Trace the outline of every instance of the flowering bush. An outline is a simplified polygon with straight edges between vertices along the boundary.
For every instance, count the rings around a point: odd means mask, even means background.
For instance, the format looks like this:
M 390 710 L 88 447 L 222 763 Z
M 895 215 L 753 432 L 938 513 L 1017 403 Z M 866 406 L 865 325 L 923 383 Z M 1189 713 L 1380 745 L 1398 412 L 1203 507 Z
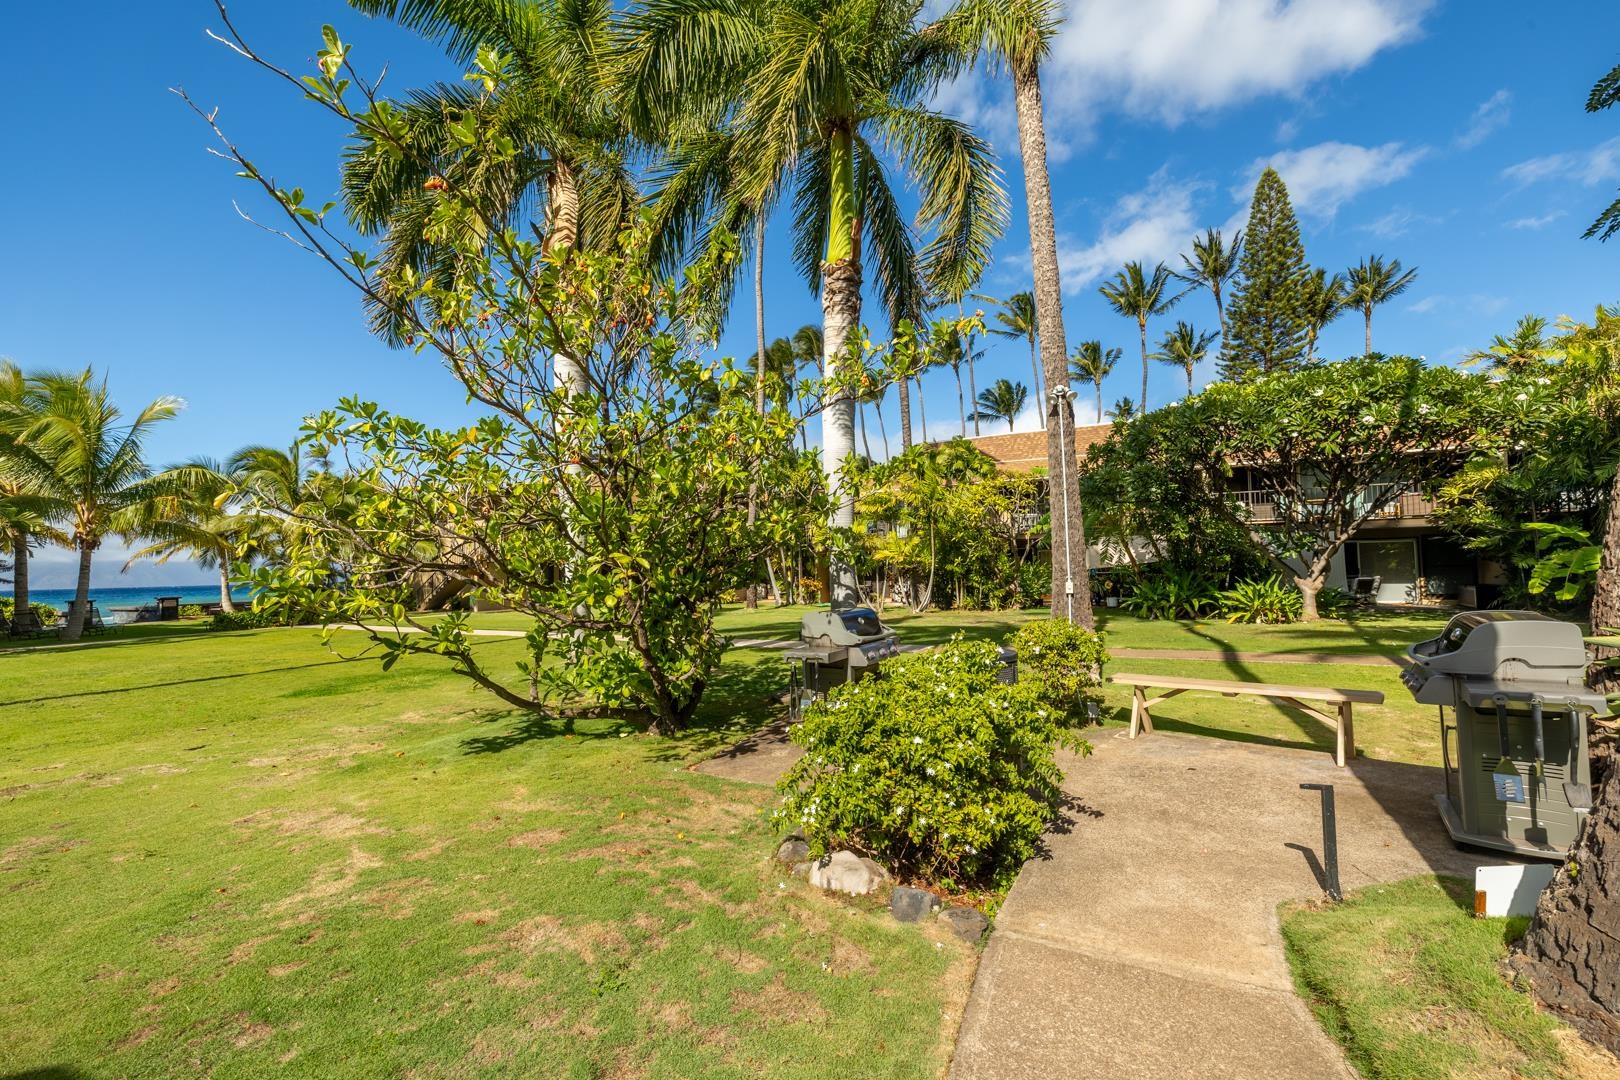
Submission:
M 1008 642 L 1018 654 L 1020 683 L 1029 683 L 1043 704 L 1076 723 L 1088 722 L 1087 701 L 1100 701 L 1100 695 L 1088 692 L 1101 685 L 1101 668 L 1108 658 L 1103 636 L 1062 620 L 1052 619 L 1025 623 Z
M 975 886 L 1007 887 L 1057 813 L 1061 775 L 1053 754 L 1060 743 L 1087 754 L 1092 748 L 1064 726 L 1065 716 L 1044 703 L 1033 682 L 1008 685 L 996 681 L 1000 665 L 996 645 L 957 638 L 944 647 L 887 661 L 878 677 L 838 687 L 809 709 L 790 737 L 807 752 L 780 783 L 787 799 L 777 814 L 781 828 L 800 828 L 817 856 L 839 846 L 871 855 L 904 879 L 920 880 L 959 890 Z

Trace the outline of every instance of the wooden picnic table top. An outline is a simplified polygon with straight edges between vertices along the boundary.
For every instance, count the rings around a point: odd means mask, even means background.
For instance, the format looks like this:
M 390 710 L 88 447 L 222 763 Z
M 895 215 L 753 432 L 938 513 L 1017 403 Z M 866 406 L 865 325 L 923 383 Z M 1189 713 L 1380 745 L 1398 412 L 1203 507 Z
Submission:
M 1386 698 L 1381 691 L 1299 686 L 1178 677 L 1174 676 L 1119 673 L 1109 675 L 1110 681 L 1120 684 L 1154 688 L 1209 691 L 1230 694 L 1247 694 L 1270 697 L 1279 697 L 1344 703 L 1382 704 Z

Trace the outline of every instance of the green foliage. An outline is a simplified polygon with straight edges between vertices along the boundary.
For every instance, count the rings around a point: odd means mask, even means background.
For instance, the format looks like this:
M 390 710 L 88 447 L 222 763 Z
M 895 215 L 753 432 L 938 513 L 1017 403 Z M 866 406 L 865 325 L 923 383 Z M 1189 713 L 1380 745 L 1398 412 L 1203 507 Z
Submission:
M 1233 295 L 1227 318 L 1227 329 L 1220 367 L 1222 378 L 1231 379 L 1283 370 L 1298 364 L 1306 354 L 1311 320 L 1305 308 L 1308 268 L 1297 222 L 1283 181 L 1274 169 L 1267 167 L 1258 180 L 1249 215 L 1241 261 L 1241 279 Z
M 210 618 L 209 629 L 215 631 L 230 631 L 256 629 L 278 625 L 282 622 L 266 611 L 250 609 L 239 609 L 233 612 L 218 612 Z
M 205 612 L 202 606 L 197 604 L 184 604 L 179 607 L 178 615 L 183 619 L 200 618 L 204 616 Z
M 1594 580 L 1600 567 L 1602 550 L 1583 529 L 1543 522 L 1525 524 L 1524 529 L 1534 534 L 1537 560 L 1532 569 L 1527 589 L 1533 596 L 1545 593 L 1555 582 L 1558 586 L 1553 595 L 1560 601 L 1570 601 L 1580 595 Z
M 1321 589 L 1317 596 L 1318 614 L 1325 618 L 1342 618 L 1354 608 L 1355 599 L 1349 592 L 1333 587 Z
M 49 626 L 60 618 L 61 614 L 59 610 L 51 605 L 38 602 L 32 602 L 28 605 L 42 626 Z M 5 596 L 0 596 L 0 632 L 4 631 L 4 623 L 8 622 L 13 616 L 15 611 L 15 601 L 13 597 Z
M 1103 636 L 1060 619 L 1043 619 L 1024 623 L 1008 641 L 1017 654 L 1019 683 L 1029 683 L 1041 702 L 1075 724 L 1085 723 L 1089 718 L 1088 703 L 1100 702 L 1101 696 L 1093 691 L 1101 685 L 1101 669 L 1109 658 Z
M 1195 619 L 1218 608 L 1220 594 L 1217 583 L 1200 572 L 1173 569 L 1141 573 L 1133 580 L 1131 592 L 1121 600 L 1120 606 L 1129 613 L 1146 619 Z
M 942 648 L 889 660 L 878 677 L 840 686 L 811 708 L 790 736 L 806 753 L 781 782 L 785 805 L 777 813 L 781 828 L 801 828 L 816 854 L 847 847 L 874 857 L 906 880 L 918 880 L 958 890 L 974 887 L 1007 888 L 1023 862 L 1036 853 L 1038 841 L 1059 811 L 1061 774 L 1053 755 L 1060 743 L 1089 753 L 1089 745 L 1061 727 L 1064 716 L 1044 703 L 1034 683 L 1004 684 L 998 681 L 998 649 L 989 642 L 961 640 L 960 636 Z
M 1303 602 L 1299 591 L 1278 577 L 1240 582 L 1232 588 L 1221 593 L 1219 598 L 1221 615 L 1230 623 L 1280 624 L 1297 622 L 1301 618 Z

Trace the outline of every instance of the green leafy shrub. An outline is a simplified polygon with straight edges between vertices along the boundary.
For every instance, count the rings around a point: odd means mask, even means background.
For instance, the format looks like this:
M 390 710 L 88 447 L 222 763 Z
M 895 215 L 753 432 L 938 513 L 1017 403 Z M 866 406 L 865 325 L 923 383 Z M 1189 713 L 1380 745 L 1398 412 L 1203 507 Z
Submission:
M 179 607 L 178 613 L 181 619 L 185 619 L 202 618 L 206 614 L 202 606 L 197 604 L 184 604 Z
M 1009 685 L 997 681 L 1000 662 L 995 644 L 966 641 L 959 636 L 944 647 L 887 661 L 879 676 L 838 687 L 809 709 L 790 737 L 807 751 L 779 784 L 786 800 L 776 816 L 780 827 L 801 829 L 815 855 L 843 847 L 872 856 L 905 880 L 920 880 L 953 889 L 1008 886 L 1022 863 L 1035 854 L 1040 837 L 1059 811 L 1061 774 L 1053 754 L 1059 744 L 1087 753 L 1092 749 L 1063 724 L 1064 716 L 1043 703 L 1033 681 Z
M 1101 670 L 1108 657 L 1103 636 L 1057 618 L 1026 623 L 1011 636 L 1009 643 L 1018 655 L 1020 684 L 1030 684 L 1042 703 L 1078 724 L 1089 720 L 1087 701 L 1100 701 L 1100 696 L 1093 691 L 1101 685 Z
M 1187 570 L 1175 570 L 1167 572 L 1140 576 L 1135 580 L 1132 592 L 1121 601 L 1121 607 L 1131 614 L 1148 619 L 1195 619 L 1218 609 L 1221 595 L 1216 584 L 1206 576 Z
M 1296 622 L 1302 617 L 1303 599 L 1298 590 L 1278 577 L 1242 582 L 1220 594 L 1221 612 L 1228 623 L 1249 623 L 1280 624 Z
M 210 620 L 209 629 L 215 631 L 226 631 L 262 628 L 278 625 L 277 620 L 268 613 L 248 609 L 232 612 L 218 612 Z
M 1354 608 L 1354 597 L 1346 591 L 1333 587 L 1328 587 L 1319 591 L 1317 597 L 1317 606 L 1319 615 L 1325 618 L 1342 618 Z
M 49 626 L 58 620 L 61 616 L 60 610 L 51 605 L 42 603 L 30 603 L 30 607 L 42 625 Z M 0 622 L 8 623 L 12 619 L 15 608 L 15 601 L 13 597 L 0 597 Z M 0 626 L 0 630 L 4 630 L 4 626 Z

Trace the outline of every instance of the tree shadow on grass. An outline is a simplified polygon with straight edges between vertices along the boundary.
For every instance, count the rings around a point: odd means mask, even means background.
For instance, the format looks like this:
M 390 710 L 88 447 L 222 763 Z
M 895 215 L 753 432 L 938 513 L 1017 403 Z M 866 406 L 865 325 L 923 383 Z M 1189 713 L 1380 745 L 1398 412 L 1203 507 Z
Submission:
M 307 669 L 359 662 L 360 658 L 334 658 L 311 663 L 281 666 L 272 668 L 171 680 L 159 682 L 40 696 L 29 698 L 0 701 L 0 707 L 91 697 L 107 696 L 141 691 L 254 677 Z
M 51 1065 L 38 1068 L 28 1069 L 17 1072 L 9 1072 L 0 1076 L 0 1080 L 89 1080 L 91 1075 L 73 1066 L 63 1065 Z
M 785 721 L 786 709 L 783 697 L 788 685 L 788 666 L 774 656 L 751 663 L 729 662 L 720 668 L 687 728 L 672 738 L 658 740 L 648 748 L 648 759 L 659 762 L 677 762 L 696 756 L 703 757 L 743 741 L 761 729 Z

